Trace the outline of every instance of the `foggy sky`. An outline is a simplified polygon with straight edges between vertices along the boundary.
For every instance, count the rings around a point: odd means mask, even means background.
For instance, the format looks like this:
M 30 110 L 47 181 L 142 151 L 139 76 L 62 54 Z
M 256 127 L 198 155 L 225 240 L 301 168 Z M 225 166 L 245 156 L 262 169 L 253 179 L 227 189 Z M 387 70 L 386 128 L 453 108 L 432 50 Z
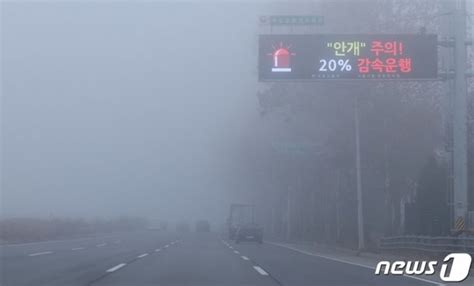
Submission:
M 85 216 L 144 215 L 158 218 L 185 219 L 202 217 L 223 220 L 230 201 L 241 200 L 238 193 L 247 186 L 235 174 L 241 171 L 235 162 L 242 132 L 258 118 L 256 91 L 256 18 L 259 12 L 257 7 L 240 3 L 221 5 L 214 3 L 201 4 L 131 3 L 120 2 L 103 4 L 97 2 L 79 3 L 2 4 L 2 100 L 1 117 L 2 168 L 1 203 L 3 216 Z

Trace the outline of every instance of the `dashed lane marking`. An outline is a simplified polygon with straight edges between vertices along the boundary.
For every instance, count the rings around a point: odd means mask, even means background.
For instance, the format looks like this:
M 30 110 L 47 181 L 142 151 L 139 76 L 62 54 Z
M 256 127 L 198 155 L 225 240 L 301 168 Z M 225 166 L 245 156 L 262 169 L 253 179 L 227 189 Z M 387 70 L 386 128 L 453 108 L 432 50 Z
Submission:
M 106 271 L 107 272 L 109 273 L 114 272 L 123 267 L 127 264 L 124 263 L 120 263 L 122 264 L 119 264 L 111 268 Z
M 145 253 L 140 255 L 136 258 L 141 258 L 145 257 L 149 255 L 148 253 Z
M 253 266 L 254 269 L 260 274 L 266 276 L 268 276 L 268 273 L 260 267 L 258 266 Z
M 32 256 L 37 256 L 51 254 L 54 252 L 48 251 L 44 251 L 46 252 L 41 252 L 29 254 L 29 256 L 34 257 Z
M 73 248 L 70 250 L 74 251 L 86 249 L 83 247 L 75 247 L 77 248 Z
M 245 256 L 241 256 L 241 257 L 243 260 L 247 260 L 248 262 L 249 258 Z
M 96 247 L 102 247 L 108 245 L 106 243 L 103 243 L 96 245 Z

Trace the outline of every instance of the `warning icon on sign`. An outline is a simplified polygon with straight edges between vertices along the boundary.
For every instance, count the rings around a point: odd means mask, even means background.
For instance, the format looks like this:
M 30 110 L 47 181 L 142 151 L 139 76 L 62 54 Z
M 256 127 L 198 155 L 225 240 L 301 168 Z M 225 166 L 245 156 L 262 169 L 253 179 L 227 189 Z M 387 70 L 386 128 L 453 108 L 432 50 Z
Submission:
M 281 41 L 278 47 L 273 46 L 273 52 L 268 54 L 268 55 L 272 57 L 273 64 L 272 67 L 272 72 L 290 72 L 292 71 L 291 66 L 291 57 L 296 55 L 290 51 L 291 47 L 292 46 L 285 46 Z

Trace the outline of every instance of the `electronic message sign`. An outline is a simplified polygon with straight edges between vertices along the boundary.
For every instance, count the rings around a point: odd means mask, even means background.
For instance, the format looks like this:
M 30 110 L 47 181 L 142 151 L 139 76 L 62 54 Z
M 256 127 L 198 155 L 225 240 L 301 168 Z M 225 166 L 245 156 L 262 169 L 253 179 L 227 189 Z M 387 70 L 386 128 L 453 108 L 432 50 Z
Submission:
M 389 35 L 385 34 L 377 35 L 334 35 L 328 34 L 314 35 L 275 35 L 260 35 L 259 44 L 259 81 L 301 80 L 392 80 L 415 79 L 437 79 L 437 36 L 416 34 L 410 35 Z

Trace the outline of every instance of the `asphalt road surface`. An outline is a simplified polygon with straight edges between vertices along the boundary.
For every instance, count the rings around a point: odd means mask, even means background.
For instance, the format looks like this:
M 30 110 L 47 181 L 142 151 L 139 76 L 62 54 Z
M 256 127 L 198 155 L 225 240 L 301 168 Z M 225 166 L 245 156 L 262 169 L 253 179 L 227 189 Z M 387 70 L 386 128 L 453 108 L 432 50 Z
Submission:
M 236 244 L 221 239 L 216 233 L 197 233 L 179 234 L 171 232 L 146 231 L 133 233 L 112 235 L 90 238 L 1 246 L 1 286 L 17 286 L 30 285 L 39 286 L 74 285 L 113 286 L 172 285 L 181 286 L 220 285 L 260 285 L 310 286 L 355 285 L 366 286 L 418 285 L 423 286 L 434 285 L 423 281 L 397 276 L 383 277 L 375 276 L 372 269 L 305 254 L 287 248 L 265 243 L 261 244 L 247 243 Z

